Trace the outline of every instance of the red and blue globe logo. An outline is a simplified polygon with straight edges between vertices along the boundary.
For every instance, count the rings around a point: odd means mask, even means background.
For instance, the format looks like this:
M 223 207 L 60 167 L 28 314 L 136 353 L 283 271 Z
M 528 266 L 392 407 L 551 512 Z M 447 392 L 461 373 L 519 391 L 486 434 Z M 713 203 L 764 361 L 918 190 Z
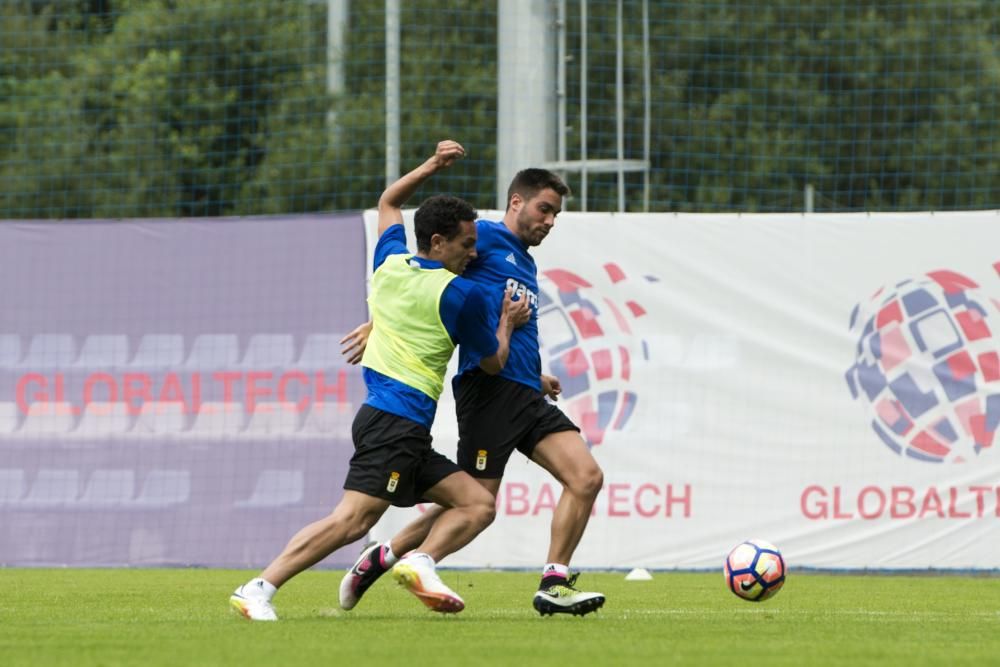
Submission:
M 941 270 L 876 291 L 867 302 L 856 304 L 850 318 L 850 330 L 856 340 L 855 361 L 845 376 L 852 396 L 864 405 L 873 431 L 886 446 L 899 455 L 926 462 L 962 462 L 975 457 L 993 445 L 1000 418 L 1000 303 L 982 293 L 977 283 L 958 272 Z
M 561 400 L 565 412 L 580 428 L 589 445 L 600 445 L 609 432 L 624 429 L 639 402 L 631 380 L 637 364 L 649 361 L 648 345 L 636 331 L 636 322 L 647 313 L 632 297 L 629 277 L 619 265 L 610 262 L 603 266 L 603 274 L 589 280 L 577 273 L 562 269 L 543 270 L 539 278 L 539 300 L 538 319 L 540 348 L 544 370 L 558 377 L 562 386 Z M 655 278 L 644 276 L 643 280 L 655 282 Z

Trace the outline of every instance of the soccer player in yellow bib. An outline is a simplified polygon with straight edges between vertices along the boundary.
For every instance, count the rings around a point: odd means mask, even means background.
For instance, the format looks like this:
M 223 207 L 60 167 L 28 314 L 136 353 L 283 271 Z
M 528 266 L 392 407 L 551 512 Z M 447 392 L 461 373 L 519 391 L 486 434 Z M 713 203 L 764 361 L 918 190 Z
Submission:
M 543 241 L 552 230 L 569 189 L 559 176 L 545 169 L 529 168 L 516 174 L 508 189 L 508 205 L 502 221 L 477 220 L 477 258 L 470 263 L 464 277 L 493 291 L 494 303 L 501 304 L 503 289 L 512 287 L 532 305 L 533 316 L 511 336 L 509 359 L 499 374 L 483 373 L 480 354 L 464 346 L 460 347 L 458 374 L 453 382 L 459 431 L 456 463 L 496 496 L 510 456 L 516 450 L 551 473 L 563 488 L 553 515 L 547 557 L 531 604 L 542 615 L 564 614 L 585 615 L 602 608 L 606 597 L 600 592 L 576 589 L 577 574 L 571 574 L 569 563 L 585 531 L 592 508 L 603 483 L 603 472 L 580 434 L 577 426 L 547 399 L 555 400 L 562 391 L 558 378 L 542 373 L 537 321 L 539 287 L 536 264 L 529 251 Z M 431 507 L 385 543 L 370 545 L 345 575 L 340 588 L 340 603 L 343 609 L 353 609 L 370 586 L 388 569 L 397 553 L 404 553 L 422 542 L 445 507 Z M 369 335 L 366 323 L 346 336 L 348 362 L 356 363 Z
M 406 248 L 401 207 L 423 182 L 464 155 L 464 149 L 455 141 L 441 141 L 432 157 L 388 187 L 378 202 L 378 242 L 369 302 L 372 328 L 361 363 L 368 394 L 353 423 L 352 433 L 355 447 L 341 501 L 331 514 L 296 532 L 280 555 L 255 578 L 238 588 L 230 598 L 231 605 L 250 620 L 278 620 L 271 598 L 285 582 L 344 546 L 363 537 L 391 505 L 408 507 L 426 499 L 446 508 L 422 544 L 392 567 L 392 575 L 434 612 L 459 612 L 465 602 L 438 577 L 434 563 L 465 545 L 492 522 L 496 511 L 492 495 L 448 458 L 432 449 L 430 430 L 449 361 L 457 343 L 475 348 L 483 358 L 480 366 L 485 373 L 498 374 L 507 362 L 511 333 L 531 316 L 526 300 L 513 301 L 506 293 L 497 322 L 492 300 L 482 288 L 459 276 L 476 254 L 476 211 L 466 201 L 441 194 L 425 200 L 415 213 L 416 254 Z

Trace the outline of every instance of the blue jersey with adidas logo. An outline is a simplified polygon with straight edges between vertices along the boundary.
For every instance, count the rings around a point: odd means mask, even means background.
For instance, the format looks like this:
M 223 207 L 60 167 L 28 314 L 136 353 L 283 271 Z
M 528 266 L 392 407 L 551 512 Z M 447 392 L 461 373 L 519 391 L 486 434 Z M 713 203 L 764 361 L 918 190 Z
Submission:
M 494 331 L 498 324 L 500 309 L 505 289 L 511 286 L 515 299 L 528 298 L 531 309 L 531 319 L 524 325 L 514 330 L 510 343 L 510 353 L 506 364 L 499 376 L 528 386 L 540 391 L 541 364 L 538 341 L 538 292 L 537 271 L 534 259 L 528 254 L 528 247 L 509 230 L 502 221 L 477 220 L 477 257 L 466 268 L 463 277 L 486 288 L 497 305 L 491 311 L 494 315 Z M 459 375 L 479 367 L 480 356 L 473 350 L 464 345 L 459 346 Z

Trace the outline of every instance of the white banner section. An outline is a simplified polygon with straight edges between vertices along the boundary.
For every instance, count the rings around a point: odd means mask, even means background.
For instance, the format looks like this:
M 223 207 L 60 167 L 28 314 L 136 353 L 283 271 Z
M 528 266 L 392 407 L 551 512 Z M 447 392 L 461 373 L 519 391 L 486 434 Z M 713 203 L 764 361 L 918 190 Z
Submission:
M 763 538 L 780 546 L 791 567 L 1000 569 L 1000 356 L 1000 213 L 992 211 L 929 214 L 709 215 L 563 213 L 545 243 L 532 251 L 540 269 L 540 343 L 544 370 L 559 376 L 566 391 L 558 404 L 580 426 L 605 473 L 605 484 L 571 565 L 588 568 L 717 568 L 731 546 L 746 538 Z M 562 487 L 542 469 L 515 452 L 500 488 L 496 523 L 445 564 L 452 566 L 541 567 L 547 554 L 551 521 Z M 441 400 L 434 432 L 436 449 L 453 457 L 457 433 L 452 396 Z M 373 532 L 385 540 L 422 510 L 391 510 Z M 368 212 L 369 256 L 373 245 L 374 212 Z

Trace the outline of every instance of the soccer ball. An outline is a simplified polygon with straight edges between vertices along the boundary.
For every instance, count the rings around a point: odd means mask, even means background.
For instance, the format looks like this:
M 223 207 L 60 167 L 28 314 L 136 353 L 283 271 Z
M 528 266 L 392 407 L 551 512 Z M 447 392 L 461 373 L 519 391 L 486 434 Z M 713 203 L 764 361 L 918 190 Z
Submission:
M 727 585 L 736 596 L 749 601 L 759 602 L 774 596 L 783 586 L 785 579 L 785 563 L 779 550 L 771 543 L 757 539 L 743 541 L 731 550 L 725 561 L 724 574 Z

